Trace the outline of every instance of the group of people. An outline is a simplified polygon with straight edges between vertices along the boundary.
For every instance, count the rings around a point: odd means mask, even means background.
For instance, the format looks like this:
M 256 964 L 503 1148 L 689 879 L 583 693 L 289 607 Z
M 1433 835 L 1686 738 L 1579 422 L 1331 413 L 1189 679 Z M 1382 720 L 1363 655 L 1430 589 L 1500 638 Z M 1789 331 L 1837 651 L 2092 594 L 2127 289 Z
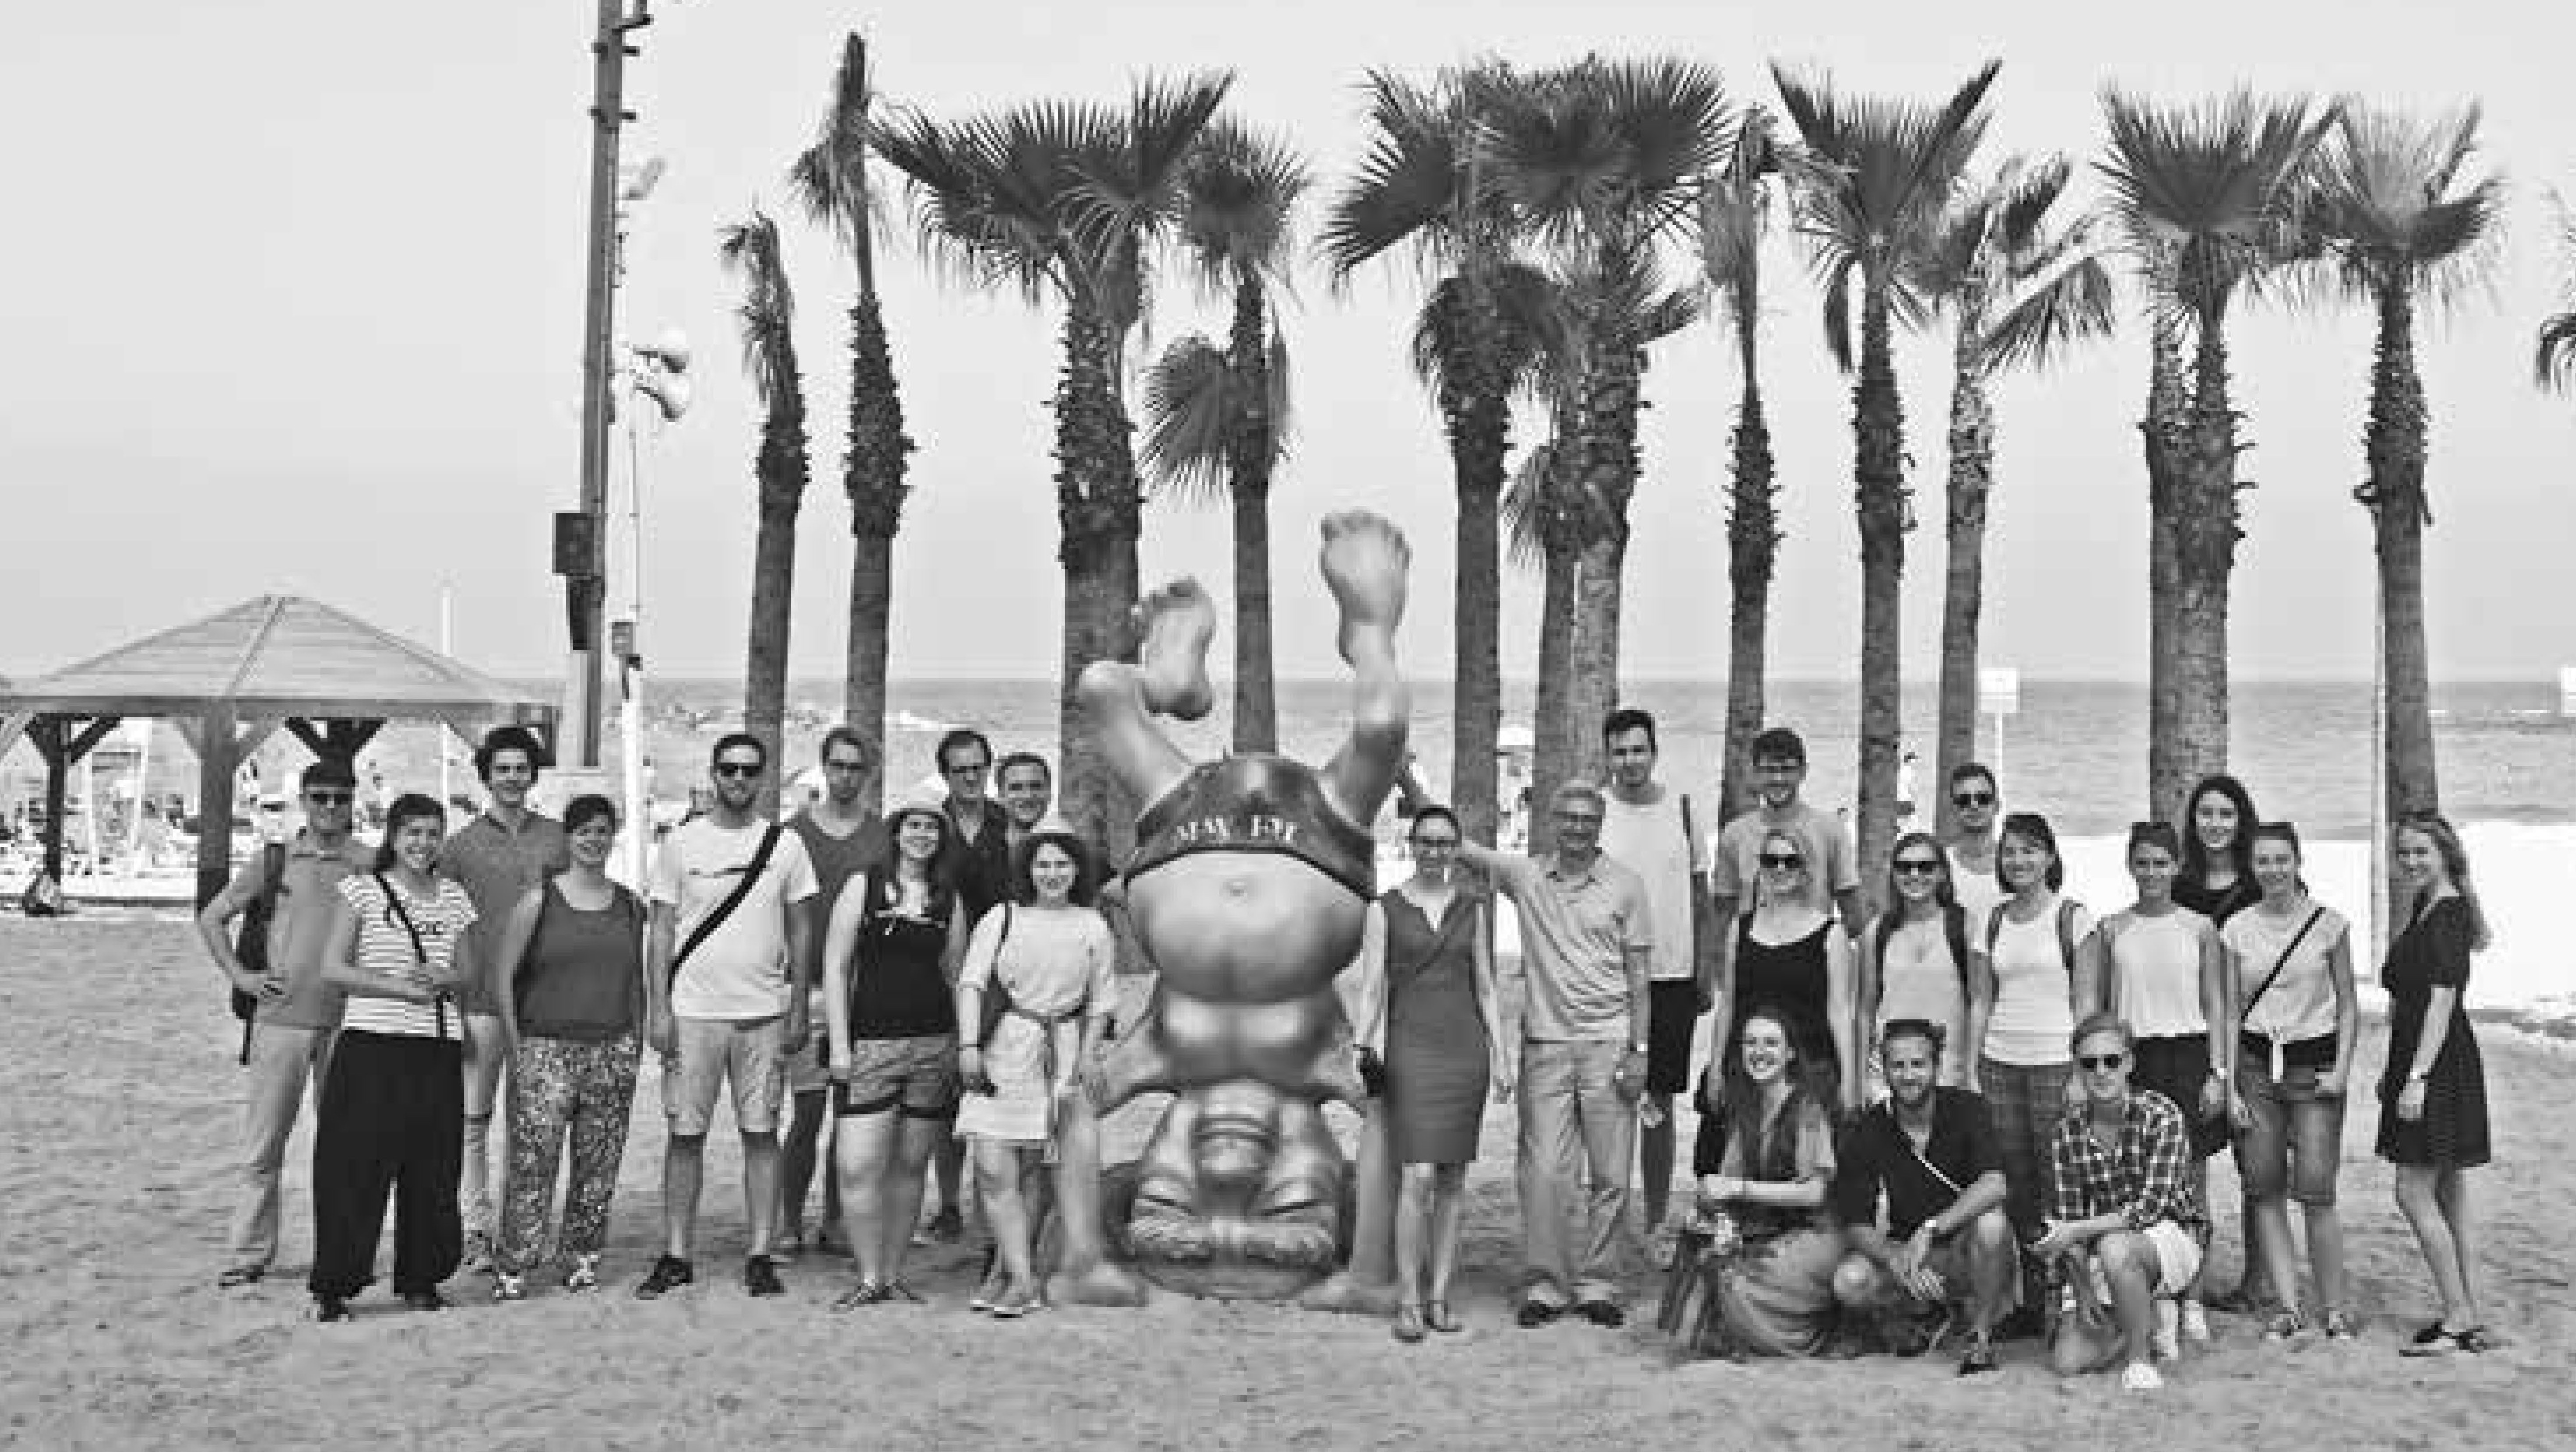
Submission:
M 2243 1192 L 2247 1274 L 2233 1302 L 2261 1315 L 2266 1340 L 2355 1338 L 2335 1193 L 2347 1092 L 2362 1072 L 2350 924 L 2307 891 L 2296 828 L 2260 818 L 2241 783 L 2216 775 L 2191 792 L 2182 825 L 2139 822 L 2126 842 L 2135 901 L 2104 916 L 2065 896 L 2056 839 L 2043 816 L 2003 812 L 1993 771 L 1970 762 L 1950 774 L 1957 838 L 1910 832 L 1895 843 L 1880 914 L 1868 917 L 1843 824 L 1799 799 L 1806 754 L 1794 732 L 1772 728 L 1751 745 L 1756 806 L 1704 841 L 1691 800 L 1654 780 L 1654 718 L 1625 708 L 1603 723 L 1608 785 L 1569 782 L 1548 805 L 1553 847 L 1531 859 L 1460 841 L 1453 816 L 1433 808 L 1413 816 L 1416 877 L 1384 895 L 1368 958 L 1386 985 L 1363 1044 L 1385 1056 L 1386 1113 L 1404 1175 L 1399 1246 L 1428 1245 L 1420 1281 L 1404 1253 L 1396 1337 L 1439 1328 L 1455 1241 L 1454 1184 L 1473 1143 L 1464 1044 L 1483 1044 L 1497 1093 L 1518 1092 L 1526 1280 L 1516 1319 L 1537 1326 L 1569 1311 L 1605 1326 L 1624 1323 L 1617 1279 L 1634 1153 L 1657 1258 L 1673 1267 L 1662 1320 L 1696 1350 L 1731 1356 L 1913 1351 L 1960 1331 L 1963 1375 L 1995 1369 L 1997 1340 L 2036 1334 L 2062 1373 L 2120 1367 L 2127 1387 L 2152 1390 L 2184 1342 L 2209 1340 L 2207 1160 L 2231 1145 Z M 2469 1171 L 2490 1157 L 2481 1063 L 2460 994 L 2487 931 L 2457 832 L 2424 813 L 2395 826 L 2401 922 L 2380 975 L 2391 1013 L 2377 1136 L 2441 1304 L 2405 1347 L 2418 1354 L 2492 1347 L 2477 1289 Z M 1482 948 L 1444 944 L 1430 908 L 1468 918 L 1449 885 L 1458 861 L 1483 870 L 1520 913 L 1524 989 L 1517 1061 L 1506 1051 Z M 1692 1035 L 1704 1014 L 1717 1030 L 1697 1086 L 1692 1205 L 1671 1214 L 1671 1099 L 1689 1084 Z M 2303 1300 L 2287 1207 L 2295 1199 L 2304 1223 L 2311 1295 Z M 1568 1198 L 1588 1184 L 1579 1242 L 1568 1240 Z M 1481 1022 L 1432 1033 L 1426 1016 L 1462 1024 L 1472 1001 Z
M 1392 1215 L 1396 1337 L 1450 1331 L 1463 1182 L 1489 1097 L 1517 1097 L 1524 1274 L 1515 1320 L 1625 1323 L 1621 1280 L 1634 1182 L 1657 1261 L 1673 1268 L 1661 1319 L 1696 1349 L 1730 1355 L 1921 1349 L 1956 1329 L 1964 1374 L 1994 1369 L 1999 1339 L 2037 1333 L 2062 1372 L 2118 1366 L 2135 1389 L 2209 1329 L 2207 1160 L 2231 1145 L 2243 1189 L 2247 1277 L 2235 1294 L 2274 1338 L 2354 1336 L 2335 1192 L 2346 1092 L 2362 1069 L 2350 924 L 2307 893 L 2295 828 L 2263 820 L 2231 777 L 2199 784 L 2180 824 L 2138 823 L 2127 840 L 2135 902 L 2103 916 L 2070 899 L 2048 821 L 2003 810 L 1993 772 L 1972 762 L 1948 779 L 1960 832 L 1902 836 L 1872 918 L 1844 823 L 1802 800 L 1804 745 L 1776 727 L 1752 744 L 1753 809 L 1726 823 L 1658 779 L 1655 719 L 1628 707 L 1603 723 L 1607 783 L 1567 783 L 1545 806 L 1550 847 L 1534 858 L 1470 841 L 1453 811 L 1408 794 L 1410 874 L 1369 903 L 1350 1014 L 1372 1131 L 1384 1137 Z M 605 797 L 575 797 L 558 823 L 531 809 L 541 743 L 505 726 L 475 756 L 490 806 L 454 833 L 432 798 L 397 798 L 371 855 L 351 836 L 352 772 L 326 758 L 302 777 L 303 828 L 246 865 L 198 919 L 208 951 L 250 1006 L 244 1176 L 221 1283 L 258 1282 L 277 1253 L 279 1162 L 309 1080 L 318 1082 L 311 1293 L 318 1318 L 339 1321 L 369 1283 L 388 1199 L 395 1213 L 394 1292 L 428 1310 L 461 1264 L 490 1272 L 495 1300 L 519 1300 L 548 1265 L 568 1291 L 594 1289 L 643 1052 L 659 1056 L 665 1121 L 662 1248 L 633 1291 L 647 1301 L 692 1282 L 706 1135 L 723 1096 L 742 1141 L 749 1295 L 780 1294 L 779 1263 L 807 1249 L 804 1208 L 831 1123 L 818 1246 L 848 1253 L 857 1273 L 841 1307 L 915 1301 L 903 1264 L 917 1237 L 963 1234 L 967 1160 L 991 1250 L 974 1309 L 1015 1318 L 1041 1303 L 1036 1246 L 1055 1152 L 1091 1119 L 1064 1113 L 1113 1028 L 1115 936 L 1096 905 L 1104 864 L 1060 817 L 1043 757 L 995 757 L 980 733 L 953 731 L 936 748 L 943 793 L 907 796 L 880 819 L 860 804 L 879 762 L 846 727 L 822 739 L 822 795 L 783 826 L 757 810 L 774 763 L 760 739 L 737 732 L 714 744 L 711 806 L 664 839 L 641 897 L 608 877 L 619 817 Z M 2468 1171 L 2489 1159 L 2481 1067 L 2460 994 L 2486 930 L 2457 833 L 2429 814 L 2397 825 L 2394 857 L 2409 889 L 2382 977 L 2392 1014 L 2378 1137 L 2441 1302 L 2408 1350 L 2484 1350 Z M 1517 909 L 1522 954 L 1498 963 L 1484 883 Z M 1675 1103 L 1688 1094 L 1699 1118 L 1680 1204 Z M 2313 1299 L 2303 1299 L 2287 1204 L 2300 1204 Z M 489 1127 L 507 1104 L 507 1162 L 494 1174 Z M 1693 1038 L 1705 1016 L 1715 1045 L 1693 1084 Z
M 394 1214 L 393 1291 L 416 1310 L 446 1307 L 440 1287 L 463 1266 L 490 1274 L 495 1301 L 518 1301 L 548 1264 L 568 1291 L 594 1290 L 644 1051 L 660 1058 L 665 1140 L 662 1250 L 634 1290 L 648 1301 L 690 1282 L 706 1142 L 719 1098 L 729 1097 L 742 1155 L 749 1237 L 741 1281 L 752 1296 L 780 1295 L 779 1262 L 804 1250 L 803 1217 L 827 1117 L 834 1121 L 820 1244 L 842 1227 L 860 1278 L 843 1305 L 915 1299 L 900 1271 L 911 1242 L 963 1236 L 962 1144 L 971 1144 L 993 1255 L 978 1307 L 1015 1317 L 1037 1304 L 1031 1229 L 1056 1109 L 1110 1021 L 1115 940 L 1090 901 L 1101 877 L 1093 853 L 1051 808 L 1052 773 L 1033 753 L 1003 758 L 999 799 L 986 794 L 996 763 L 983 735 L 959 729 L 937 745 L 944 793 L 908 796 L 880 819 L 861 805 L 878 763 L 866 740 L 843 727 L 822 740 L 823 793 L 784 826 L 758 814 L 770 752 L 747 732 L 719 738 L 711 755 L 712 804 L 662 840 L 643 896 L 609 878 L 619 813 L 605 796 L 577 796 L 557 822 L 530 807 L 544 751 L 523 727 L 489 733 L 474 757 L 490 806 L 455 832 L 432 797 L 398 797 L 372 853 L 352 835 L 355 777 L 346 761 L 320 759 L 301 778 L 302 827 L 249 862 L 199 914 L 200 937 L 247 1012 L 244 1171 L 220 1285 L 258 1283 L 278 1253 L 280 1163 L 309 1083 L 317 1085 L 311 1295 L 317 1319 L 337 1322 L 371 1282 L 388 1202 Z M 495 1175 L 489 1131 L 506 1073 L 507 1160 Z M 945 1204 L 923 1227 L 916 1219 L 934 1178 Z

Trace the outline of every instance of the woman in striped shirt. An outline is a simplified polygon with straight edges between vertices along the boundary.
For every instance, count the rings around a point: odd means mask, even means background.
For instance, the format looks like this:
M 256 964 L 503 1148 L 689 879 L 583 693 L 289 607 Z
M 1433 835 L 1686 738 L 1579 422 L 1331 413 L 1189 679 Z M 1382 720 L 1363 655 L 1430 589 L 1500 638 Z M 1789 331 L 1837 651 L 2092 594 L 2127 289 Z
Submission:
M 435 870 L 446 827 L 443 809 L 429 797 L 409 793 L 393 803 L 372 872 L 344 879 L 324 963 L 325 977 L 348 995 L 321 1097 L 314 1152 L 315 1256 L 309 1283 L 319 1321 L 347 1320 L 348 1301 L 373 1281 L 375 1249 L 390 1192 L 395 1206 L 394 1289 L 414 1310 L 444 1309 L 438 1286 L 455 1272 L 462 1253 L 462 1227 L 457 1195 L 462 1159 L 461 1055 L 466 1031 L 454 995 L 480 972 L 465 932 L 477 917 L 463 887 Z

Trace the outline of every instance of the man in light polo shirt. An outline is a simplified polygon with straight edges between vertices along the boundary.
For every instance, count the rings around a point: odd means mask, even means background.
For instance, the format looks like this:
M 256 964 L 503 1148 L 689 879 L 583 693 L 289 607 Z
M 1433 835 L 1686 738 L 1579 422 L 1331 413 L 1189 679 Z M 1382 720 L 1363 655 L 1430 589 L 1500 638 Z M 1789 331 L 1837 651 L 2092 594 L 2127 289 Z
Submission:
M 673 829 L 655 860 L 646 955 L 647 1038 L 662 1061 L 664 1106 L 669 1125 L 663 1179 L 666 1246 L 635 1295 L 647 1301 L 694 1280 L 691 1250 L 703 1170 L 704 1144 L 718 1095 L 728 1083 L 744 1156 L 744 1185 L 750 1240 L 743 1284 L 754 1297 L 783 1294 L 771 1251 L 780 1206 L 777 1125 L 787 1058 L 802 1047 L 809 1032 L 806 973 L 813 960 L 811 911 L 819 889 L 800 837 L 756 815 L 755 806 L 770 761 L 759 738 L 739 731 L 719 738 L 712 753 L 713 805 L 709 813 Z
M 251 974 L 235 955 L 231 927 L 266 890 L 266 851 L 253 856 L 197 916 L 198 930 L 209 955 L 235 989 L 258 1000 L 248 1042 L 241 1188 L 227 1235 L 227 1262 L 218 1283 L 227 1288 L 259 1282 L 278 1251 L 279 1168 L 310 1078 L 318 1078 L 340 1019 L 341 992 L 321 979 L 321 963 L 341 879 L 366 869 L 366 851 L 351 836 L 355 775 L 347 762 L 325 758 L 305 770 L 300 788 L 306 824 L 286 843 L 266 940 L 269 968 L 265 974 Z
M 491 1127 L 507 1053 L 499 997 L 517 965 L 502 963 L 502 940 L 518 905 L 531 890 L 569 867 L 569 839 L 559 821 L 536 812 L 528 803 L 541 771 L 542 744 L 525 726 L 503 725 L 488 732 L 473 755 L 474 767 L 490 798 L 487 809 L 447 838 L 439 854 L 439 870 L 462 885 L 479 916 L 467 931 L 481 972 L 458 992 L 458 1007 L 465 1016 L 469 1035 L 463 1060 L 465 1121 L 459 1199 L 465 1225 L 464 1269 L 491 1271 L 498 1228 L 491 1189 Z
M 1717 928 L 1714 1022 L 1722 1026 L 1736 1023 L 1753 1005 L 1733 1002 L 1733 956 L 1739 915 L 1752 912 L 1752 888 L 1761 880 L 1759 862 L 1764 840 L 1778 832 L 1799 843 L 1806 868 L 1803 891 L 1821 913 L 1840 913 L 1844 933 L 1856 942 L 1867 919 L 1850 832 L 1835 815 L 1803 801 L 1799 795 L 1809 767 L 1803 740 L 1791 729 L 1772 726 L 1755 735 L 1749 750 L 1757 808 L 1732 819 L 1721 832 L 1709 871 L 1711 918 Z
M 1601 730 L 1611 776 L 1600 843 L 1605 854 L 1639 875 L 1648 899 L 1654 943 L 1650 985 L 1650 1033 L 1640 1151 L 1645 1221 L 1658 1269 L 1669 1264 L 1674 1235 L 1666 1221 L 1677 1134 L 1670 1114 L 1673 1097 L 1688 1088 L 1695 1027 L 1714 998 L 1716 936 L 1705 891 L 1706 856 L 1700 821 L 1689 796 L 1654 779 L 1659 752 L 1655 718 L 1642 708 L 1622 707 L 1606 716 Z
M 1521 926 L 1524 997 L 1517 1180 L 1529 1281 L 1517 1317 L 1523 1327 L 1544 1325 L 1570 1308 L 1598 1325 L 1624 1325 L 1616 1278 L 1635 1137 L 1637 1100 L 1646 1083 L 1653 929 L 1645 888 L 1635 873 L 1599 853 L 1605 806 L 1600 789 L 1580 781 L 1560 785 L 1550 802 L 1556 852 L 1544 862 L 1462 842 L 1460 854 L 1516 902 Z M 1570 1242 L 1570 1198 L 1588 1169 L 1590 1184 L 1581 1252 Z

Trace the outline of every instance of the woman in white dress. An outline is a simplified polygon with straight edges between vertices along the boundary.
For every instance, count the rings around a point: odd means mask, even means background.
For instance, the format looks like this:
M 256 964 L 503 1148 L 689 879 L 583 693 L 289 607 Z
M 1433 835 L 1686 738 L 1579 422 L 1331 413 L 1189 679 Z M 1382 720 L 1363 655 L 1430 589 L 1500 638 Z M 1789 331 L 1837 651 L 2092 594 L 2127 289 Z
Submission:
M 971 1306 L 1002 1318 L 1017 1318 L 1037 1306 L 1039 1284 L 1033 1268 L 1033 1178 L 1053 1140 L 1060 1100 L 1076 1091 L 1077 1066 L 1106 1036 L 1115 1004 L 1113 934 L 1091 902 L 1092 873 L 1082 841 L 1060 817 L 1049 817 L 1022 843 L 1014 858 L 1014 898 L 988 910 L 974 931 L 959 979 L 960 1069 L 967 1091 L 958 1115 L 957 1133 L 972 1146 L 975 1174 L 995 1240 L 995 1261 Z

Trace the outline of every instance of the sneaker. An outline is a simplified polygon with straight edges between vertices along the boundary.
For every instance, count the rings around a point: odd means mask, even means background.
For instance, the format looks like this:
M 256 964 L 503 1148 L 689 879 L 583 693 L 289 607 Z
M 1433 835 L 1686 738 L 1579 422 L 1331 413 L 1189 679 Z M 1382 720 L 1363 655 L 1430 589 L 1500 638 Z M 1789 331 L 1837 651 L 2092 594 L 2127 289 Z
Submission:
M 893 1303 L 920 1305 L 925 1303 L 923 1298 L 905 1283 L 898 1279 L 885 1282 L 881 1287 L 886 1301 Z
M 670 1290 L 691 1284 L 694 1279 L 692 1263 L 686 1259 L 665 1254 L 658 1257 L 645 1279 L 635 1287 L 634 1296 L 640 1300 L 656 1300 Z
M 407 1292 L 402 1297 L 403 1302 L 412 1310 L 424 1312 L 435 1312 L 447 1310 L 452 1306 L 436 1289 Z
M 882 1284 L 862 1279 L 852 1289 L 835 1299 L 831 1306 L 834 1311 L 844 1311 L 883 1304 L 890 1299 L 888 1288 Z
M 1989 1341 L 1981 1338 L 1973 1341 L 1963 1354 L 1957 1369 L 1957 1374 L 1961 1378 L 1999 1371 L 1999 1361 Z
M 997 1267 L 987 1271 L 968 1303 L 969 1309 L 976 1312 L 990 1312 L 996 1310 L 996 1304 L 1005 1294 L 1008 1278 Z
M 1575 1313 L 1594 1325 L 1615 1329 L 1626 1325 L 1626 1315 L 1623 1309 L 1615 1303 L 1607 1300 L 1589 1300 L 1575 1306 Z
M 352 1320 L 352 1312 L 345 1298 L 329 1295 L 316 1295 L 313 1299 L 313 1319 L 325 1323 Z
M 496 1303 L 524 1301 L 527 1294 L 523 1275 L 507 1272 L 499 1272 L 495 1275 L 491 1298 Z
M 753 1297 L 768 1297 L 784 1295 L 784 1288 L 777 1274 L 775 1262 L 768 1254 L 755 1254 L 748 1257 L 745 1263 L 743 1279 L 746 1292 Z
M 1523 1300 L 1516 1313 L 1516 1323 L 1523 1328 L 1536 1328 L 1545 1326 L 1559 1318 L 1565 1308 L 1535 1299 Z
M 2152 1364 L 2145 1362 L 2132 1362 L 2125 1369 L 2121 1382 L 2124 1391 L 2140 1393 L 2158 1391 L 2164 1386 L 2164 1379 Z
M 2151 1337 L 2152 1356 L 2157 1361 L 2178 1361 L 2181 1356 L 2179 1341 L 2179 1309 L 2174 1301 L 2159 1299 L 2154 1304 L 2155 1323 Z
M 259 1283 L 264 1278 L 265 1268 L 257 1265 L 242 1265 L 228 1268 L 221 1272 L 218 1279 L 218 1287 L 224 1289 L 234 1289 Z
M 993 1299 L 989 1307 L 991 1315 L 997 1319 L 1016 1319 L 1027 1315 L 1038 1306 L 1039 1302 L 1030 1288 L 1023 1283 L 1013 1282 L 998 1296 Z
M 597 1289 L 599 1282 L 598 1269 L 601 1257 L 598 1253 L 576 1254 L 563 1277 L 562 1286 L 568 1292 L 585 1292 Z
M 957 1207 L 949 1205 L 932 1217 L 926 1228 L 927 1234 L 932 1242 L 942 1244 L 957 1244 L 965 1238 L 965 1227 L 963 1215 Z
M 2302 1334 L 2306 1329 L 2305 1322 L 2299 1312 L 2293 1309 L 2277 1313 L 2268 1320 L 2262 1335 L 2266 1342 L 2285 1342 Z
M 2357 1340 L 2357 1331 L 2341 1310 L 2329 1310 L 2323 1314 L 2322 1325 L 2323 1334 L 2329 1342 L 2347 1343 Z
M 2214 1339 L 2203 1302 L 2196 1300 L 2185 1300 L 2180 1303 L 2178 1330 L 2181 1339 L 2200 1344 L 2208 1344 Z

